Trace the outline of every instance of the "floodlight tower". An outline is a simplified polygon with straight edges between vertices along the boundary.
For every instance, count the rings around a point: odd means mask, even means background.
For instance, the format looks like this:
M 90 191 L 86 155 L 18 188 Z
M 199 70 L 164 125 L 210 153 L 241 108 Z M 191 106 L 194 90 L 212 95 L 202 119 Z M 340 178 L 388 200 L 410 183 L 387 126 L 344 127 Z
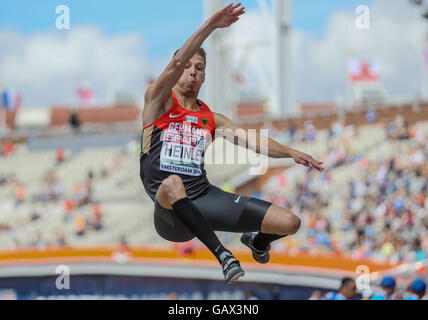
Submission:
M 292 7 L 291 0 L 273 0 L 274 30 L 273 46 L 274 50 L 274 71 L 273 69 L 274 79 L 273 83 L 274 87 L 274 93 L 272 109 L 272 117 L 284 117 L 297 114 L 297 112 L 294 101 L 294 89 L 292 65 L 291 50 L 291 35 L 292 13 Z
M 257 0 L 257 1 L 266 21 L 273 21 L 273 29 L 271 34 L 267 34 L 267 42 L 257 43 L 242 43 L 232 47 L 226 45 L 224 37 L 225 33 L 221 31 L 213 33 L 206 41 L 204 45 L 208 55 L 208 60 L 206 80 L 206 89 L 205 96 L 209 104 L 215 106 L 216 111 L 223 113 L 227 116 L 231 117 L 233 113 L 230 98 L 226 93 L 230 74 L 225 73 L 225 68 L 228 64 L 228 57 L 231 50 L 246 50 L 249 52 L 256 47 L 267 46 L 271 48 L 272 56 L 264 57 L 268 60 L 274 61 L 272 73 L 273 78 L 270 82 L 271 88 L 263 88 L 268 99 L 268 110 L 269 118 L 274 119 L 283 118 L 297 113 L 295 106 L 294 88 L 291 52 L 291 12 L 292 8 L 291 4 L 291 0 L 273 0 L 273 13 L 269 8 L 267 0 Z M 207 19 L 220 9 L 225 5 L 225 1 L 221 0 L 205 0 L 205 18 Z M 265 84 L 265 75 L 261 69 L 257 66 L 255 77 L 260 79 Z
M 205 41 L 204 47 L 207 53 L 208 57 L 207 56 L 208 61 L 206 71 L 206 90 L 205 95 L 208 104 L 214 107 L 216 111 L 230 117 L 232 113 L 226 106 L 223 96 L 222 76 L 221 71 L 224 64 L 224 56 L 221 52 L 222 40 L 222 33 L 217 30 Z M 205 20 L 209 18 L 223 7 L 223 0 L 205 0 Z
M 416 100 L 414 106 L 414 108 L 418 113 L 420 109 L 420 105 L 424 98 L 424 77 L 426 76 L 426 72 L 424 67 L 426 63 L 426 59 L 425 55 L 425 51 L 420 59 L 420 72 L 419 79 L 420 81 Z M 428 21 L 428 9 L 426 5 L 423 0 L 409 0 L 409 2 L 415 5 L 420 7 L 422 11 L 422 18 Z M 427 30 L 424 30 L 422 34 L 422 42 L 423 50 L 427 50 L 428 34 Z

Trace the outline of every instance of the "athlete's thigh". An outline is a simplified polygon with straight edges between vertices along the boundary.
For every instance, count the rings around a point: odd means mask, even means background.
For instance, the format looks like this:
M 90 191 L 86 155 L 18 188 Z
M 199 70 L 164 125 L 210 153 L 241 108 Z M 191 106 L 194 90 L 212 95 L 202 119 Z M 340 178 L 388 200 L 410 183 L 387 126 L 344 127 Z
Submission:
M 261 230 L 263 233 L 281 235 L 293 235 L 299 230 L 300 226 L 300 219 L 296 215 L 289 211 L 276 205 L 272 205 L 267 212 L 263 221 Z
M 179 217 L 173 210 L 169 210 L 161 205 L 156 196 L 154 206 L 154 222 L 155 228 L 157 232 L 160 236 L 166 240 L 174 242 L 186 242 L 194 238 L 194 236 L 187 228 L 183 223 Z
M 195 205 L 207 219 L 215 231 L 238 232 L 236 233 L 255 231 L 261 230 L 263 220 L 271 204 L 271 203 L 261 200 L 249 197 L 226 192 L 215 186 L 210 185 L 208 193 L 204 196 L 193 201 Z

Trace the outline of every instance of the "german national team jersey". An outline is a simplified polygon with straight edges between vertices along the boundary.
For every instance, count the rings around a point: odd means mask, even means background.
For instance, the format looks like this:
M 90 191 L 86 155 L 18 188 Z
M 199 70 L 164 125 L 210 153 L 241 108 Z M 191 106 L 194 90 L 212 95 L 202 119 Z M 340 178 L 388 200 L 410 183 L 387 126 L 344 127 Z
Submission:
M 142 144 L 142 152 L 140 156 L 140 175 L 144 186 L 147 193 L 153 201 L 162 181 L 172 174 L 180 176 L 183 181 L 186 193 L 191 200 L 198 198 L 208 190 L 209 184 L 204 167 L 204 158 L 206 149 L 214 138 L 215 130 L 215 120 L 213 112 L 202 101 L 197 100 L 198 105 L 202 108 L 199 112 L 182 109 L 172 91 L 173 103 L 171 108 L 157 120 L 143 129 Z

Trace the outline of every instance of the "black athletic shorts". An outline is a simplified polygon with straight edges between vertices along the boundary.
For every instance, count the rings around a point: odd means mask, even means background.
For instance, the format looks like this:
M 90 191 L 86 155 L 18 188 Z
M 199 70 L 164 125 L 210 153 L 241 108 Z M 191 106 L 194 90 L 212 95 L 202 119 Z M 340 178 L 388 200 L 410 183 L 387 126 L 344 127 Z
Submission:
M 215 186 L 210 184 L 207 193 L 192 201 L 209 222 L 215 231 L 234 232 L 234 233 L 253 232 L 261 231 L 261 226 L 266 213 L 272 204 L 263 200 L 248 197 L 226 192 Z M 192 240 L 194 236 L 182 223 L 175 212 L 162 207 L 155 197 L 154 223 L 157 233 L 166 240 L 174 242 L 186 242 Z

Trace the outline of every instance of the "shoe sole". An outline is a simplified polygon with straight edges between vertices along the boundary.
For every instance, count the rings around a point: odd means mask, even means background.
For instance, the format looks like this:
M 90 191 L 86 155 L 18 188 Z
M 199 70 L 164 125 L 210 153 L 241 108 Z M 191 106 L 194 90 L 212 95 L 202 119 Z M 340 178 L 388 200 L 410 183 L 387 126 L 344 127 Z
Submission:
M 269 262 L 270 258 L 270 256 L 267 257 L 269 258 L 265 261 L 261 261 L 257 260 L 257 259 L 254 254 L 254 252 L 251 254 L 253 255 L 253 259 L 258 263 L 263 264 L 267 264 Z M 269 253 L 266 253 L 266 255 L 269 255 Z
M 227 283 L 227 284 L 231 284 L 235 281 L 237 281 L 237 280 L 245 275 L 245 271 L 241 271 L 239 272 L 232 277 Z

